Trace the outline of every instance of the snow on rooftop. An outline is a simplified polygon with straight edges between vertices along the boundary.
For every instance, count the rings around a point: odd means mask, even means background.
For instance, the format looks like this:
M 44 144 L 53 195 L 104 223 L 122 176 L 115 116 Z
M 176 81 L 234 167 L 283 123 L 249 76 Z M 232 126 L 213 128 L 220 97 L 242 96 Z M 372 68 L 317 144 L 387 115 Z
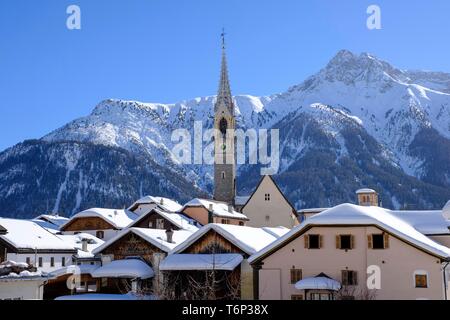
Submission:
M 155 273 L 151 267 L 143 261 L 139 259 L 126 259 L 122 260 L 115 260 L 94 270 L 91 274 L 93 278 L 135 278 L 146 279 L 154 277 Z
M 103 244 L 104 241 L 90 234 L 86 233 L 76 233 L 78 234 L 70 235 L 72 234 L 57 235 L 58 237 L 78 250 L 77 254 L 78 258 L 89 258 L 94 257 L 92 251 Z M 82 242 L 83 239 L 87 239 L 87 251 L 83 251 L 82 248 L 83 243 Z
M 171 199 L 162 197 L 149 196 L 145 196 L 134 203 L 131 207 L 132 207 L 139 204 L 151 204 L 153 203 L 157 205 L 165 210 L 172 212 L 177 212 L 181 210 L 182 209 L 182 205 L 181 205 L 177 202 Z
M 406 221 L 398 217 L 389 210 L 380 207 L 370 206 L 360 206 L 346 203 L 334 207 L 324 211 L 307 219 L 299 225 L 295 227 L 289 232 L 257 253 L 250 257 L 249 261 L 252 262 L 286 241 L 296 234 L 301 232 L 307 227 L 318 225 L 375 225 L 423 249 L 424 250 L 446 259 L 450 258 L 450 248 L 444 246 L 434 241 L 416 229 Z
M 185 270 L 222 270 L 233 271 L 242 262 L 243 258 L 240 254 L 227 253 L 225 254 L 173 254 L 166 257 L 160 264 L 160 270 L 164 271 Z
M 356 194 L 371 193 L 378 193 L 374 190 L 369 188 L 363 188 L 358 190 L 357 189 Z
M 416 211 L 404 210 L 391 210 L 385 209 L 386 211 L 403 220 L 409 224 L 422 233 L 427 235 L 440 234 L 450 234 L 450 221 L 445 218 L 441 210 L 420 210 Z
M 126 227 L 133 221 L 138 218 L 138 215 L 128 210 L 120 209 L 91 208 L 87 210 L 80 212 L 76 214 L 67 222 L 60 228 L 63 228 L 72 221 L 77 218 L 90 217 L 98 217 L 103 219 L 109 223 L 113 226 L 118 229 L 122 229 Z
M 183 242 L 192 235 L 192 231 L 182 230 L 173 230 L 172 243 L 167 242 L 167 237 L 166 230 L 160 229 L 138 228 L 130 228 L 121 231 L 120 233 L 94 250 L 93 253 L 96 254 L 100 253 L 106 248 L 130 232 L 131 232 L 139 236 L 153 245 L 166 252 L 170 251 Z
M 73 274 L 78 275 L 87 274 L 91 275 L 93 271 L 94 271 L 100 267 L 99 265 L 82 264 L 80 265 L 70 265 L 53 271 L 48 274 L 51 277 L 58 277 L 69 274 Z
M 196 207 L 201 206 L 209 210 L 212 208 L 212 213 L 216 216 L 220 217 L 240 219 L 244 220 L 248 220 L 247 216 L 232 209 L 230 213 L 228 204 L 221 202 L 198 198 L 194 198 L 183 206 L 183 211 L 187 207 Z
M 209 231 L 214 230 L 246 253 L 250 255 L 260 250 L 280 237 L 281 234 L 287 233 L 290 229 L 279 227 L 281 228 L 258 228 L 243 226 L 220 224 L 208 224 L 200 229 L 179 246 L 176 247 L 172 253 L 180 253 Z
M 59 227 L 54 224 L 43 220 L 37 219 L 30 220 L 48 231 L 54 234 L 56 234 L 60 232 Z
M 74 250 L 74 247 L 32 221 L 26 220 L 11 219 L 5 218 L 0 218 L 0 224 L 8 230 L 8 233 L 4 235 L 0 235 L 0 238 L 4 240 L 16 248 L 20 249 L 57 250 Z
M 46 214 L 42 214 L 32 220 L 37 220 L 35 219 L 46 221 L 50 223 L 56 225 L 54 226 L 60 227 L 64 224 L 70 219 L 56 214 L 54 215 Z
M 316 277 L 312 277 L 303 279 L 299 281 L 295 284 L 295 288 L 298 290 L 309 290 L 313 289 L 318 290 L 331 290 L 336 291 L 340 290 L 341 286 L 341 284 L 337 281 L 333 279 L 323 276 L 320 276 Z
M 195 220 L 184 215 L 179 213 L 168 212 L 154 208 L 146 214 L 143 214 L 138 218 L 131 223 L 128 227 L 132 227 L 138 224 L 138 222 L 144 219 L 148 214 L 152 214 L 155 212 L 169 221 L 179 228 L 193 232 L 197 231 L 201 225 Z

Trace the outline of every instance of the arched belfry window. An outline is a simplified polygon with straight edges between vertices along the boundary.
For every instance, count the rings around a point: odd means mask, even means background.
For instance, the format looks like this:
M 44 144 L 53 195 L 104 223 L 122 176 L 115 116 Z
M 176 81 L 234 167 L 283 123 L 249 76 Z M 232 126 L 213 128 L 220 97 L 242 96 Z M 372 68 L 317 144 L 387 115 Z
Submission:
M 221 132 L 224 137 L 226 134 L 227 129 L 228 125 L 227 120 L 224 118 L 222 118 L 219 123 L 219 129 Z

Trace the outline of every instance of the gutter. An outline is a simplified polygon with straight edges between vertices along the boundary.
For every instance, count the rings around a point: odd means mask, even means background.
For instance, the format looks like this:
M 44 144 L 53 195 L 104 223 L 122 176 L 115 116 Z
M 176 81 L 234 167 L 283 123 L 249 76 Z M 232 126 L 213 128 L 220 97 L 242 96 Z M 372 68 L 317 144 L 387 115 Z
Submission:
M 447 291 L 448 288 L 447 287 L 446 270 L 446 269 L 450 263 L 450 258 L 449 258 L 445 261 L 447 261 L 443 268 L 443 272 L 444 288 L 444 300 L 448 300 Z

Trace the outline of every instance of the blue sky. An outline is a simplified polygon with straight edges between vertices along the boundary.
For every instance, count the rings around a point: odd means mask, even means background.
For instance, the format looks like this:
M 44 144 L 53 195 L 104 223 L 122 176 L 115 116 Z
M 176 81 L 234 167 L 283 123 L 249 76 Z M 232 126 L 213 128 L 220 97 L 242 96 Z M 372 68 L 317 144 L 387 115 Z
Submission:
M 87 115 L 97 103 L 106 98 L 130 99 L 149 102 L 173 102 L 216 93 L 220 58 L 220 34 L 222 27 L 226 27 L 231 85 L 234 94 L 266 95 L 281 92 L 322 68 L 337 51 L 344 48 L 356 52 L 370 52 L 401 68 L 425 69 L 450 72 L 450 28 L 448 24 L 450 1 L 444 0 L 420 1 L 308 0 L 91 0 L 0 0 L 0 151 L 25 139 L 38 138 L 75 118 Z M 73 3 L 81 7 L 82 30 L 67 30 L 66 25 L 66 8 Z M 382 30 L 368 30 L 366 26 L 367 8 L 371 4 L 380 5 L 382 15 Z

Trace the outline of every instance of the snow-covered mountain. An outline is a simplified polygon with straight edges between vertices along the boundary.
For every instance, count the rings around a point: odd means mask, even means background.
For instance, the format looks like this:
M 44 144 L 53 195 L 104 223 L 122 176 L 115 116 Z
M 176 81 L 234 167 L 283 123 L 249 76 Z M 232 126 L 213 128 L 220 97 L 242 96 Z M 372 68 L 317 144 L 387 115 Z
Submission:
M 381 193 L 386 206 L 399 207 L 405 204 L 421 207 L 441 207 L 450 196 L 450 165 L 448 159 L 450 152 L 450 73 L 400 70 L 368 53 L 357 55 L 343 49 L 319 72 L 283 93 L 265 97 L 243 95 L 235 97 L 235 101 L 238 126 L 242 128 L 280 128 L 281 167 L 278 178 L 281 186 L 297 206 L 319 206 L 354 200 L 353 190 L 363 185 L 377 188 Z M 185 128 L 192 130 L 195 121 L 202 121 L 204 129 L 212 127 L 214 97 L 204 97 L 173 104 L 157 104 L 132 101 L 108 100 L 101 102 L 90 115 L 73 121 L 42 138 L 42 142 L 55 144 L 70 141 L 123 150 L 152 162 L 174 175 L 183 177 L 200 189 L 210 192 L 212 188 L 212 167 L 204 165 L 185 165 L 178 163 L 172 151 L 171 133 L 174 129 Z M 238 186 L 242 192 L 249 192 L 260 177 L 255 167 L 241 166 Z M 12 181 L 0 173 L 0 199 L 7 200 L 11 193 Z M 0 157 L 0 163 L 8 160 L 8 149 Z M 307 185 L 294 177 L 310 180 Z

